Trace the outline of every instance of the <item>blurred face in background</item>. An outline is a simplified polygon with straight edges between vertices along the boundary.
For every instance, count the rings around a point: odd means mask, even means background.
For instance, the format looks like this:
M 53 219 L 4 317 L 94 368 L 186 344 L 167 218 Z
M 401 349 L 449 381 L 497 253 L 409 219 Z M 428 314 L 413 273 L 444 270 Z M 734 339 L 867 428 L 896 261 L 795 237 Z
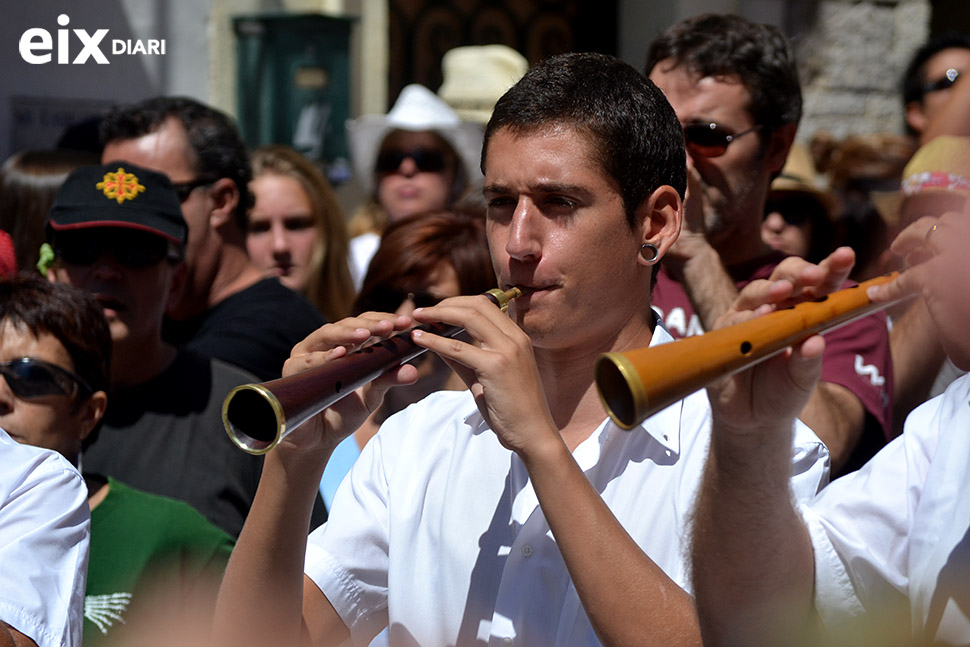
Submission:
M 769 199 L 766 208 L 766 214 L 761 229 L 763 242 L 775 250 L 804 258 L 808 256 L 811 246 L 813 231 L 813 216 L 816 217 L 812 210 L 821 210 L 812 200 L 795 197 L 790 197 L 786 199 Z M 820 217 L 824 217 L 823 211 Z
M 388 215 L 388 219 L 392 222 L 420 212 L 443 209 L 449 206 L 453 199 L 458 166 L 457 156 L 444 139 L 430 131 L 415 132 L 398 130 L 391 132 L 382 144 L 375 167 L 377 182 L 377 199 Z
M 53 241 L 58 260 L 47 274 L 50 280 L 79 287 L 94 295 L 102 309 L 109 326 L 114 347 L 140 348 L 160 343 L 164 311 L 174 298 L 184 277 L 185 265 L 180 263 L 174 264 L 168 260 L 168 243 L 164 238 L 143 231 L 114 227 L 99 227 L 59 233 Z
M 270 275 L 278 277 L 283 284 L 296 291 L 303 291 L 308 283 L 311 264 L 315 250 L 323 244 L 322 235 L 316 223 L 310 199 L 299 181 L 291 177 L 273 173 L 262 173 L 249 184 L 256 201 L 248 220 L 247 249 L 253 262 Z
M 452 265 L 446 261 L 441 261 L 427 277 L 422 286 L 415 286 L 414 290 L 405 295 L 399 307 L 394 311 L 398 314 L 409 315 L 418 307 L 428 307 L 444 299 L 462 295 L 458 276 L 456 271 Z

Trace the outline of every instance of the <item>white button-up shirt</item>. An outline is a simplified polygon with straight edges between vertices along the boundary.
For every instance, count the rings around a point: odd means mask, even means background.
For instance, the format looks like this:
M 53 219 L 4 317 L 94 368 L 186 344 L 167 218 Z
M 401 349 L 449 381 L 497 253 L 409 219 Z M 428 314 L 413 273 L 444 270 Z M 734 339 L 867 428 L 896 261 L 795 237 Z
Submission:
M 16 443 L 4 430 L 0 429 L 0 620 L 32 639 L 40 647 L 80 646 L 83 617 L 83 602 L 86 579 L 90 526 L 86 487 L 80 475 L 72 465 L 56 452 Z
M 388 622 L 391 645 L 445 646 L 478 644 L 569 647 L 598 644 L 521 460 L 502 445 L 487 426 L 468 392 L 441 392 L 390 418 L 368 445 L 337 492 L 329 521 L 310 536 L 305 570 L 329 599 L 350 629 L 356 644 L 366 644 Z M 653 416 L 633 431 L 623 431 L 607 419 L 572 454 L 622 525 L 647 554 L 680 586 L 688 588 L 688 523 L 707 452 L 711 422 L 707 393 L 699 392 Z M 823 444 L 804 426 L 798 425 L 793 453 L 794 488 L 801 499 L 813 496 L 827 479 L 828 454 Z M 654 344 L 671 339 L 657 325 Z
M 904 432 L 858 471 L 834 481 L 811 505 L 801 507 L 812 537 L 816 567 L 816 606 L 825 624 L 834 628 L 847 621 L 870 634 L 882 630 L 892 640 L 910 631 L 915 644 L 970 645 L 970 376 L 963 376 L 950 385 L 944 394 L 916 408 L 905 421 Z

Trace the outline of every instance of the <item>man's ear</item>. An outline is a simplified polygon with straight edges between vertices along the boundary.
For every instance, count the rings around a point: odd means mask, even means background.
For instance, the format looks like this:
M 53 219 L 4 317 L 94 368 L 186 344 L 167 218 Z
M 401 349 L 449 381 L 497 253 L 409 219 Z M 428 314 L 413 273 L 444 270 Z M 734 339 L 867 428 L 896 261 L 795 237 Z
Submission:
M 210 215 L 210 227 L 217 229 L 236 222 L 236 209 L 240 199 L 239 189 L 233 180 L 226 178 L 221 178 L 214 183 L 209 190 L 208 195 L 215 205 Z
M 187 264 L 183 261 L 172 267 L 171 278 L 168 294 L 166 297 L 166 312 L 175 303 L 177 303 L 187 280 Z
M 108 399 L 107 394 L 103 391 L 97 391 L 88 398 L 86 402 L 82 405 L 78 413 L 78 420 L 80 432 L 79 440 L 82 441 L 87 438 L 103 417 L 107 406 Z
M 794 142 L 795 136 L 797 129 L 797 124 L 785 124 L 773 130 L 768 141 L 765 156 L 766 165 L 768 170 L 772 177 L 780 173 L 788 157 L 791 148 Z
M 649 243 L 657 247 L 659 258 L 663 257 L 677 239 L 681 230 L 683 215 L 683 203 L 676 189 L 668 185 L 662 185 L 653 191 L 641 204 L 638 215 L 638 222 L 641 229 L 641 244 Z M 646 264 L 654 264 L 646 262 L 641 255 L 637 261 Z

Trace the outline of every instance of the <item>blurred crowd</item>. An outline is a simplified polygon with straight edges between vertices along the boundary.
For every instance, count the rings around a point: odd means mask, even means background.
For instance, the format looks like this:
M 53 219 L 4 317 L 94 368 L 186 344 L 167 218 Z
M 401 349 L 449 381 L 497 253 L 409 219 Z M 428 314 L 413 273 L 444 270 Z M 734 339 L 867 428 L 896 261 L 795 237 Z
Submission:
M 386 114 L 363 115 L 346 123 L 355 181 L 367 197 L 346 214 L 323 166 L 284 144 L 248 148 L 230 116 L 191 98 L 165 96 L 115 108 L 99 120 L 100 141 L 94 149 L 19 150 L 0 167 L 0 574 L 0 647 L 207 642 L 220 582 L 255 502 L 274 498 L 262 479 L 265 458 L 237 448 L 222 426 L 223 402 L 235 388 L 297 372 L 327 323 L 359 331 L 365 320 L 406 319 L 451 298 L 506 288 L 491 237 L 496 222 L 517 223 L 529 207 L 504 199 L 520 188 L 484 178 L 483 144 L 510 131 L 517 144 L 538 132 L 554 140 L 560 131 L 605 138 L 596 128 L 575 125 L 594 99 L 551 117 L 539 109 L 490 123 L 494 104 L 530 70 L 526 58 L 505 46 L 459 47 L 445 56 L 441 89 L 407 85 Z M 899 82 L 906 130 L 833 137 L 823 132 L 800 138 L 801 93 L 790 48 L 779 31 L 732 17 L 702 15 L 674 25 L 653 42 L 641 75 L 662 91 L 681 125 L 686 166 L 672 175 L 686 187 L 667 196 L 684 219 L 669 247 L 651 239 L 639 246 L 638 263 L 651 271 L 649 298 L 659 328 L 676 340 L 718 328 L 744 297 L 787 272 L 794 257 L 837 277 L 829 288 L 844 289 L 925 262 L 927 252 L 914 253 L 915 227 L 955 238 L 930 252 L 948 255 L 964 233 L 949 221 L 966 214 L 970 172 L 970 35 L 936 36 L 914 53 Z M 849 536 L 855 514 L 838 506 L 837 492 L 892 485 L 874 464 L 915 424 L 931 425 L 922 403 L 960 387 L 967 364 L 940 323 L 943 298 L 920 283 L 911 297 L 828 334 L 817 380 L 799 409 L 794 451 L 788 436 L 779 516 L 803 514 L 812 535 L 749 535 L 745 541 L 815 546 L 816 578 L 811 611 L 834 628 L 851 615 L 851 641 L 784 621 L 789 610 L 741 589 L 734 610 L 713 599 L 738 572 L 711 567 L 690 581 L 689 569 L 668 573 L 679 590 L 696 587 L 699 634 L 706 643 L 778 644 L 777 624 L 798 634 L 787 643 L 838 644 L 968 644 L 970 633 L 935 634 L 948 603 L 914 601 L 935 594 L 920 566 L 908 563 L 874 586 L 874 567 L 854 565 L 883 550 L 894 564 L 906 562 L 911 517 L 884 531 Z M 325 524 L 336 500 L 363 497 L 346 478 L 385 421 L 435 392 L 467 390 L 488 400 L 461 361 L 429 352 L 413 361 L 409 384 L 392 389 L 329 454 L 315 491 L 306 499 L 310 532 Z M 701 487 L 698 528 L 730 537 L 724 491 Z M 616 147 L 577 165 L 604 173 L 619 192 L 651 173 L 615 165 Z M 612 636 L 580 586 L 572 590 L 591 616 L 588 643 L 567 632 L 548 637 L 548 644 L 609 644 Z M 390 632 L 361 632 L 342 615 L 354 640 L 414 644 L 390 614 Z M 672 562 L 689 552 L 687 513 L 677 512 L 669 530 Z M 508 240 L 502 252 L 525 264 L 543 225 Z M 695 565 L 748 563 L 728 551 L 711 558 L 703 538 L 694 543 Z M 676 477 L 690 503 L 702 479 L 697 466 Z M 530 197 L 566 191 L 551 177 L 520 192 Z M 920 486 L 912 485 L 893 505 L 919 511 Z M 965 535 L 949 555 L 968 582 Z M 913 617 L 884 631 L 882 605 Z M 948 602 L 967 620 L 966 585 Z M 570 557 L 547 577 L 579 577 Z M 461 342 L 490 347 L 470 329 Z M 798 473 L 810 480 L 826 472 L 799 494 Z M 369 331 L 351 350 L 386 334 Z M 392 468 L 367 462 L 372 477 Z M 566 218 L 542 202 L 546 219 Z M 772 613 L 766 634 L 751 630 Z M 731 481 L 757 482 L 754 469 Z M 681 451 L 663 434 L 667 456 Z M 692 450 L 704 461 L 707 440 Z M 384 591 L 403 585 L 384 576 Z M 919 537 L 929 545 L 949 534 Z

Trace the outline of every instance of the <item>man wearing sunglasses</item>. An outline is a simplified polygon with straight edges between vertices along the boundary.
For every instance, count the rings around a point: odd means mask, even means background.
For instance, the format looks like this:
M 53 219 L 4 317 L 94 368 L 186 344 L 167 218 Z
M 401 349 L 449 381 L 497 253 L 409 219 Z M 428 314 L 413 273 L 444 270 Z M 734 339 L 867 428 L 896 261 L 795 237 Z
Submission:
M 57 193 L 46 226 L 56 259 L 47 273 L 52 280 L 76 285 L 95 295 L 108 322 L 112 339 L 112 399 L 98 441 L 85 449 L 85 466 L 146 491 L 186 501 L 232 536 L 238 535 L 255 493 L 261 460 L 238 450 L 222 430 L 221 407 L 225 395 L 235 386 L 257 380 L 253 375 L 188 349 L 178 349 L 161 338 L 165 309 L 177 293 L 187 271 L 182 261 L 187 233 L 179 199 L 166 176 L 120 161 L 97 167 L 84 167 L 73 172 Z
M 302 296 L 280 284 L 276 277 L 267 277 L 249 259 L 245 245 L 247 212 L 253 204 L 249 187 L 251 172 L 246 149 L 230 117 L 189 98 L 158 97 L 111 112 L 102 122 L 103 162 L 123 160 L 169 176 L 189 230 L 185 248 L 186 277 L 177 297 L 170 303 L 165 336 L 172 342 L 239 366 L 263 380 L 278 377 L 291 346 L 325 322 L 321 314 Z
M 793 55 L 784 34 L 774 27 L 752 23 L 740 17 L 708 14 L 686 19 L 664 31 L 649 48 L 645 72 L 664 92 L 682 123 L 688 158 L 688 188 L 683 229 L 659 275 L 653 302 L 663 313 L 665 323 L 675 337 L 690 336 L 712 328 L 716 319 L 728 309 L 742 286 L 753 279 L 767 278 L 784 256 L 769 249 L 760 234 L 770 182 L 783 169 L 801 114 L 802 99 Z M 823 375 L 800 418 L 828 445 L 835 474 L 857 468 L 891 437 L 892 377 L 885 315 L 876 314 L 828 333 Z

